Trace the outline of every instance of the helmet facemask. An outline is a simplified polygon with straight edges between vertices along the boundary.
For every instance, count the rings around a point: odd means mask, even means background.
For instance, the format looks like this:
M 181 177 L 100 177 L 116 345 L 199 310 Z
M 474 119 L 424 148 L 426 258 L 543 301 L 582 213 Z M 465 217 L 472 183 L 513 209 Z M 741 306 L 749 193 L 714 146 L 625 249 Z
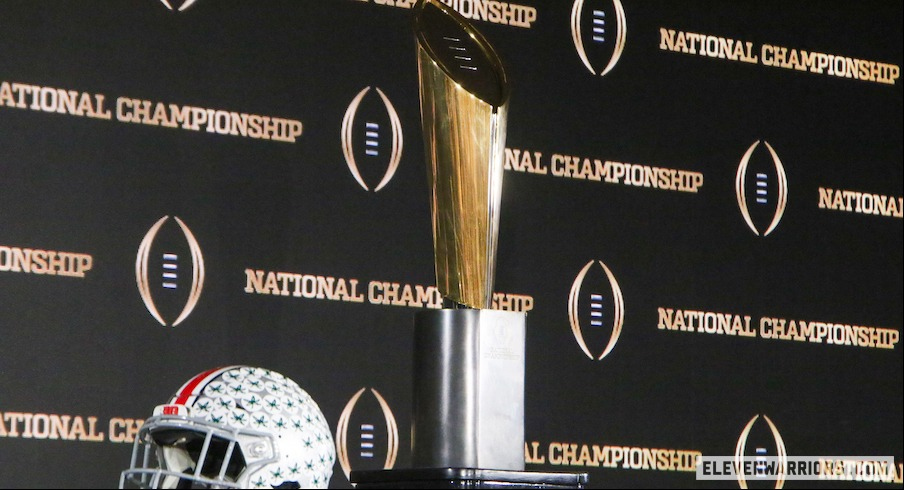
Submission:
M 258 468 L 277 461 L 272 435 L 254 430 L 226 429 L 216 424 L 174 416 L 157 416 L 148 420 L 141 429 L 135 442 L 130 469 L 122 474 L 121 487 L 134 485 L 138 488 L 246 488 L 251 486 L 249 476 Z M 301 488 L 305 482 L 296 482 Z

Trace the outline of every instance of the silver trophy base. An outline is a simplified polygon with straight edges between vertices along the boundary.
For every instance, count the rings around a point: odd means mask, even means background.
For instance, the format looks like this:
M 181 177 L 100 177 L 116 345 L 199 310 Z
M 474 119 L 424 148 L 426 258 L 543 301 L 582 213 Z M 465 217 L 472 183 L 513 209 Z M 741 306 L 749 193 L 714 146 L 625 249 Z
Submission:
M 444 309 L 418 312 L 415 322 L 414 379 L 412 430 L 412 460 L 414 468 L 481 468 L 518 471 L 524 471 L 524 390 L 526 314 L 495 310 Z

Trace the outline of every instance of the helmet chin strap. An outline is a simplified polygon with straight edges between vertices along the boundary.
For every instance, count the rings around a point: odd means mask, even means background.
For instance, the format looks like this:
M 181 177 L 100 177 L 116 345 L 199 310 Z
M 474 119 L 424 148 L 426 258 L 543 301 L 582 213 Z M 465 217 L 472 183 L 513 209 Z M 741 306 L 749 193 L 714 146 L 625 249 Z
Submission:
M 194 462 L 185 449 L 170 446 L 162 448 L 165 463 L 168 470 L 181 472 L 192 476 L 194 472 Z M 191 481 L 177 476 L 170 475 L 165 477 L 160 488 L 168 489 L 191 488 Z
M 174 476 L 165 476 L 162 486 L 159 488 L 168 489 L 192 489 L 192 480 L 187 478 L 181 478 Z

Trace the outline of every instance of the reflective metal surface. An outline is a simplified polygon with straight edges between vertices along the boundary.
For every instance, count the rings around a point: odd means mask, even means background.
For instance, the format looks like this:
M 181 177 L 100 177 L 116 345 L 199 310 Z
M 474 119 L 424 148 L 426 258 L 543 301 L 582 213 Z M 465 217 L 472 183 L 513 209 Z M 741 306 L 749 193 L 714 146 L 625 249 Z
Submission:
M 495 270 L 509 88 L 501 62 L 487 41 L 459 14 L 437 0 L 423 0 L 415 8 L 415 30 L 418 46 L 418 63 L 423 131 L 431 192 L 431 204 L 437 285 L 444 297 L 471 308 L 488 308 L 491 302 Z
M 415 354 L 414 407 L 412 419 L 412 459 L 415 468 L 482 468 L 519 471 L 524 469 L 524 358 L 527 314 L 493 310 L 445 309 L 421 312 L 416 316 L 415 333 Z

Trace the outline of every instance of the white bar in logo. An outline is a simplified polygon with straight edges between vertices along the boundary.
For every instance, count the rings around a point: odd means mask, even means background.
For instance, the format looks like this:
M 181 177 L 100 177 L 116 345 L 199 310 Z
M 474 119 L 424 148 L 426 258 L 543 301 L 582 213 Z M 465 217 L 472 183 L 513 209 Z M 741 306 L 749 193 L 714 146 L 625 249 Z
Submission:
M 592 39 L 596 42 L 601 43 L 605 42 L 605 12 L 601 10 L 593 10 L 593 34 Z

